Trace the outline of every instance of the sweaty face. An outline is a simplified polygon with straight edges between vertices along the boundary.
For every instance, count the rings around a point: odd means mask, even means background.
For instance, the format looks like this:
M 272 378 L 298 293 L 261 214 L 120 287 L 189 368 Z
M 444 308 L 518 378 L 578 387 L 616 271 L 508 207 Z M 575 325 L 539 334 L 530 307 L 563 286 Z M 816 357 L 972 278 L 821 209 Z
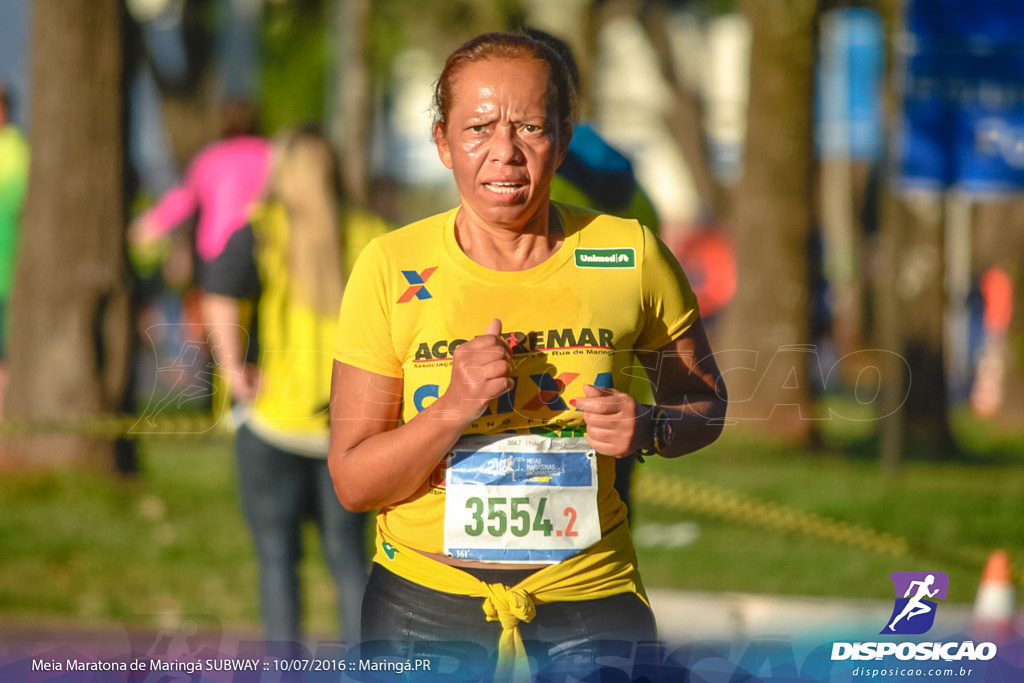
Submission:
M 495 60 L 489 59 L 467 65 L 454 77 L 452 105 L 446 116 L 446 127 L 436 126 L 434 134 L 441 160 L 453 173 L 464 209 L 473 218 L 495 227 L 524 230 L 540 215 L 546 216 L 550 182 L 564 155 L 568 140 L 561 141 L 546 100 L 547 76 L 546 65 L 530 60 Z

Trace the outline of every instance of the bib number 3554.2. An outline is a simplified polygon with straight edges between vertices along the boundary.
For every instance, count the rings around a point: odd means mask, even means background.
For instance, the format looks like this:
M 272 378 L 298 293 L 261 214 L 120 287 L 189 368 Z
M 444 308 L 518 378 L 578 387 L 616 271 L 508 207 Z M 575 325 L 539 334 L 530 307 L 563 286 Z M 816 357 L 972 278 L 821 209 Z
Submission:
M 597 506 L 597 480 L 596 457 L 583 438 L 565 438 L 534 435 L 465 436 L 448 456 L 444 537 L 445 552 L 460 559 L 511 563 L 553 563 L 574 555 L 599 540 L 601 535 Z

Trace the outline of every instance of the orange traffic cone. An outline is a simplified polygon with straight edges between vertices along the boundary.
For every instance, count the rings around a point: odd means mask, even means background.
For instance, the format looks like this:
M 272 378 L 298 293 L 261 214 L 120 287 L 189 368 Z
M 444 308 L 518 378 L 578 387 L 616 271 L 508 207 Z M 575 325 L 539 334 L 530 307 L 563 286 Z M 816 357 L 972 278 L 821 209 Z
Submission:
M 991 641 L 997 644 L 1009 642 L 1014 636 L 1015 602 L 1015 591 L 1012 583 L 1009 557 L 1005 551 L 997 550 L 991 554 L 988 560 L 980 583 L 973 610 L 973 636 L 975 640 Z

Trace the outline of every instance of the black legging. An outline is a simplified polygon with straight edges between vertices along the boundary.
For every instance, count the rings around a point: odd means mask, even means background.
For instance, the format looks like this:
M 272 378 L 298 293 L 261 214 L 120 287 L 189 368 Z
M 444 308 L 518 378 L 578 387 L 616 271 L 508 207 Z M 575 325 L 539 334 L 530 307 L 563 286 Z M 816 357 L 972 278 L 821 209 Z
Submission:
M 382 657 L 405 661 L 430 659 L 433 672 L 443 671 L 450 675 L 449 680 L 472 680 L 482 676 L 487 680 L 494 667 L 501 626 L 497 621 L 486 622 L 481 598 L 456 595 L 435 591 L 397 576 L 379 564 L 374 564 L 363 602 L 361 657 Z M 519 629 L 529 655 L 535 662 L 539 674 L 535 680 L 565 680 L 566 673 L 582 679 L 586 672 L 600 669 L 599 660 L 605 657 L 631 657 L 635 642 L 655 642 L 656 631 L 653 613 L 636 594 L 626 593 L 600 599 L 538 604 L 535 618 L 530 623 L 520 623 Z M 531 572 L 488 570 L 493 576 L 474 575 L 493 584 L 504 573 L 505 585 L 514 585 Z

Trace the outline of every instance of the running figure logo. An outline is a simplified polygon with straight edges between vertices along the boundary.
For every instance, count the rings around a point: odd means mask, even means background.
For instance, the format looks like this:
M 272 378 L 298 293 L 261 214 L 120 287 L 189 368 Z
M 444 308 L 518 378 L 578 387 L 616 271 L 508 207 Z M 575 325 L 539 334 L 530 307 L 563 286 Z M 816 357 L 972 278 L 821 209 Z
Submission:
M 945 573 L 936 571 L 930 572 L 895 572 L 890 575 L 894 585 L 896 596 L 893 612 L 886 626 L 880 634 L 923 634 L 933 626 L 937 608 L 936 600 L 944 600 L 947 594 L 949 579 Z

